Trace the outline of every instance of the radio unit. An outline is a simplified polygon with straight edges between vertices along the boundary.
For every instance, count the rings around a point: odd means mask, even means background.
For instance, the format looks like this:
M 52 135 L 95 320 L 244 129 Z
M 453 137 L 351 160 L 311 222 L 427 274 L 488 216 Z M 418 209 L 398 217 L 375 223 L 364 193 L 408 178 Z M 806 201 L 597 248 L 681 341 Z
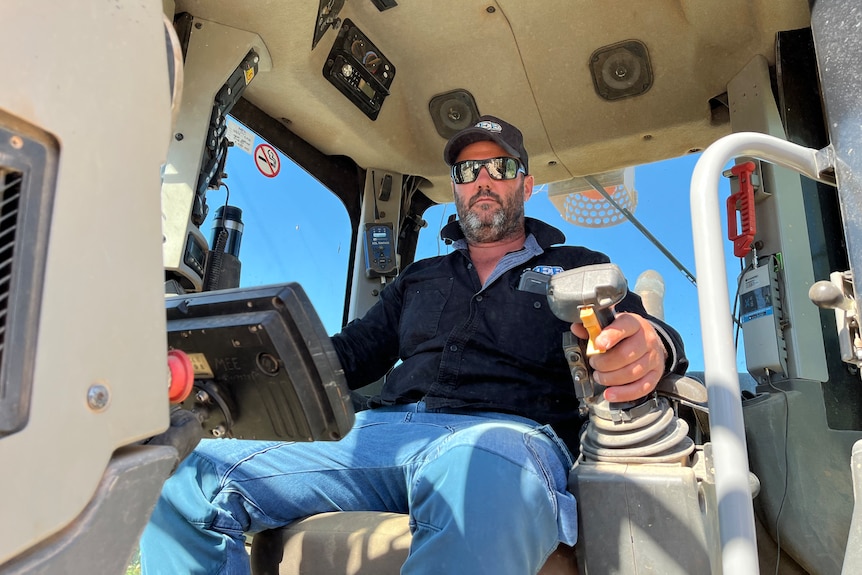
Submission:
M 323 69 L 323 75 L 372 120 L 376 120 L 384 99 L 389 95 L 389 89 L 395 74 L 395 68 L 383 55 L 380 51 L 349 19 L 345 19 Z

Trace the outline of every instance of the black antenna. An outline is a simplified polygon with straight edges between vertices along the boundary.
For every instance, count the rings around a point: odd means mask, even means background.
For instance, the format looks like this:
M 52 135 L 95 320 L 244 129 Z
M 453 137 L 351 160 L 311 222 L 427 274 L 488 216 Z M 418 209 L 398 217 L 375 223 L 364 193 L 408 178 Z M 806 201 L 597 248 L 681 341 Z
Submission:
M 380 217 L 377 203 L 376 180 L 376 176 L 374 171 L 372 171 L 372 185 L 374 205 L 374 214 L 375 222 L 379 221 Z

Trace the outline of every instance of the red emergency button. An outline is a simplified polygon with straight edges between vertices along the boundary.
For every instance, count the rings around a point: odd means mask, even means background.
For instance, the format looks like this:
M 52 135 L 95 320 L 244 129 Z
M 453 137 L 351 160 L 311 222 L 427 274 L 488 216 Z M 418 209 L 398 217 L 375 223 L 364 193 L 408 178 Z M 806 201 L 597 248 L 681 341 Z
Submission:
M 169 401 L 174 404 L 183 402 L 189 395 L 193 389 L 194 377 L 194 371 L 191 360 L 187 354 L 180 350 L 173 349 L 168 351 L 168 364 L 170 376 L 169 387 Z

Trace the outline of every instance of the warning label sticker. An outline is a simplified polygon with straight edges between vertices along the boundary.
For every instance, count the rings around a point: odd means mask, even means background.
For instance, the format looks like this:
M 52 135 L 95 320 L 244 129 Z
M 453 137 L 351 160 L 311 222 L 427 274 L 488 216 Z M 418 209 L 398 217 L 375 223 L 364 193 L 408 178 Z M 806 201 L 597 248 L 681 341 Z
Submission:
M 213 378 L 214 374 L 204 354 L 202 353 L 189 353 L 188 356 L 191 361 L 195 375 L 204 378 Z
M 226 129 L 226 137 L 238 148 L 249 154 L 252 154 L 255 135 L 249 130 L 245 128 L 240 124 L 236 122 L 228 122 Z

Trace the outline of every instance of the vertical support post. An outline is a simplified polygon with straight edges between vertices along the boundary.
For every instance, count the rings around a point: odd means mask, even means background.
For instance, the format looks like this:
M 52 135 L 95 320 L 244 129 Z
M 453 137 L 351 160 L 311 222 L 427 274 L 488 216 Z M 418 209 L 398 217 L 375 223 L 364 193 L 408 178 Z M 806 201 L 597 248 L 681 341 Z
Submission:
M 816 0 L 812 5 L 811 23 L 831 150 L 834 155 L 835 177 L 837 185 L 850 268 L 856 278 L 862 278 L 862 237 L 862 130 L 862 125 L 859 121 L 862 105 L 859 95 L 862 91 L 862 4 L 843 0 Z M 856 300 L 860 297 L 859 280 L 854 285 Z
M 194 18 L 184 69 L 184 93 L 167 159 L 162 190 L 164 246 L 163 255 L 165 269 L 176 272 L 188 280 L 196 292 L 203 287 L 203 270 L 189 264 L 186 256 L 189 252 L 188 242 L 194 242 L 202 253 L 206 251 L 207 242 L 201 230 L 190 221 L 196 185 L 202 161 L 214 99 L 219 90 L 252 47 L 259 56 L 258 73 L 268 71 L 272 66 L 270 54 L 258 35 L 216 23 Z
M 722 253 L 722 231 L 718 198 L 718 179 L 727 161 L 740 156 L 753 157 L 793 169 L 815 180 L 821 180 L 822 163 L 816 151 L 765 134 L 744 132 L 727 136 L 717 141 L 704 151 L 694 170 L 691 183 L 691 212 L 704 357 L 705 370 L 715 468 L 715 480 L 722 551 L 722 568 L 726 575 L 758 573 L 758 568 L 753 509 L 748 478 L 748 459 L 732 333 L 727 278 L 722 259 L 714 256 Z

